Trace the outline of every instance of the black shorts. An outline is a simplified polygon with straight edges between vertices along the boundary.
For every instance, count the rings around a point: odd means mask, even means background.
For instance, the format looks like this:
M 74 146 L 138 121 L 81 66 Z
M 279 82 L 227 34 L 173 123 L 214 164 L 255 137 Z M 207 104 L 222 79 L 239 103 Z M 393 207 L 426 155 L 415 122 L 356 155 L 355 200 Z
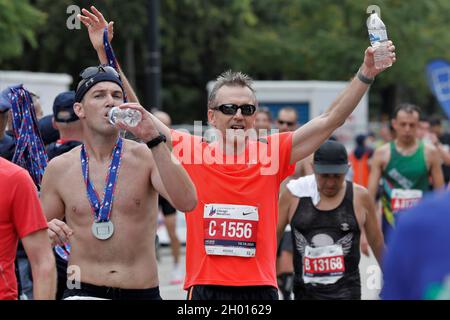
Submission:
M 187 300 L 239 300 L 243 301 L 250 300 L 278 300 L 279 298 L 277 288 L 270 286 L 229 286 L 207 285 L 195 285 L 189 288 L 187 296 Z
M 53 251 L 54 253 L 56 265 L 57 273 L 57 285 L 56 300 L 61 300 L 66 289 L 67 289 L 66 285 L 67 281 L 67 274 L 68 262 L 59 256 L 54 249 Z
M 292 253 L 293 253 L 293 243 L 292 238 L 291 231 L 285 231 L 282 236 L 278 249 L 277 254 L 278 258 L 280 256 L 282 251 L 286 251 Z
M 160 297 L 159 287 L 157 287 L 146 289 L 125 289 L 92 285 L 93 284 L 80 283 L 80 289 L 66 289 L 63 296 L 63 300 L 72 297 L 91 297 L 114 300 L 162 300 L 161 295 Z
M 159 198 L 158 203 L 161 208 L 163 215 L 166 216 L 176 214 L 176 210 L 169 202 L 169 201 L 164 198 L 160 195 L 159 194 Z

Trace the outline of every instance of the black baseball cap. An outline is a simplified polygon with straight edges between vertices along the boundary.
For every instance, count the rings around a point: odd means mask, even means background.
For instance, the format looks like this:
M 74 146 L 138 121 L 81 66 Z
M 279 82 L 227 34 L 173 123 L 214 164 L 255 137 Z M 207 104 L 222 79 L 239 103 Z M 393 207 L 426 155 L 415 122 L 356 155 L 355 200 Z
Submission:
M 314 154 L 314 160 L 313 164 L 315 173 L 320 174 L 346 174 L 349 168 L 348 161 L 348 157 L 346 149 L 344 145 L 336 141 L 328 140 L 319 147 L 319 148 Z
M 74 112 L 73 106 L 75 102 L 75 91 L 66 91 L 68 92 L 63 92 L 56 96 L 53 105 L 53 115 L 56 122 L 62 122 L 66 123 L 73 122 L 79 120 L 78 116 Z
M 51 143 L 55 142 L 60 138 L 59 131 L 53 127 L 52 121 L 53 115 L 47 115 L 38 120 L 38 125 L 44 145 L 47 145 Z

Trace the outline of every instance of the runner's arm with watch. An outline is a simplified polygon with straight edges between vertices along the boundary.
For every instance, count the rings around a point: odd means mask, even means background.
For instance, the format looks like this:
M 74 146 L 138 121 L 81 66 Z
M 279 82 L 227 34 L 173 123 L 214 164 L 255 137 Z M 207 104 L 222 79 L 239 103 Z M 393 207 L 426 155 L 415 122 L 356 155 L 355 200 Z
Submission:
M 177 209 L 184 212 L 192 211 L 197 206 L 197 196 L 195 187 L 189 176 L 181 164 L 172 154 L 169 147 L 166 144 L 167 136 L 160 132 L 154 122 L 150 113 L 141 106 L 135 103 L 128 103 L 127 108 L 138 110 L 142 115 L 142 119 L 136 127 L 130 127 L 122 122 L 117 123 L 117 127 L 131 132 L 136 137 L 144 141 L 151 152 L 153 160 L 152 162 L 151 181 L 156 191 L 169 201 Z
M 306 157 L 318 149 L 321 144 L 338 128 L 343 125 L 346 120 L 356 108 L 362 98 L 369 88 L 369 80 L 374 79 L 377 75 L 385 69 L 376 69 L 374 61 L 374 49 L 370 47 L 365 50 L 364 62 L 361 66 L 356 76 L 326 111 L 319 116 L 313 119 L 298 129 L 294 132 L 292 142 L 291 163 L 295 163 Z M 391 52 L 391 57 L 393 64 L 396 60 L 395 55 L 395 48 L 391 41 L 389 48 Z

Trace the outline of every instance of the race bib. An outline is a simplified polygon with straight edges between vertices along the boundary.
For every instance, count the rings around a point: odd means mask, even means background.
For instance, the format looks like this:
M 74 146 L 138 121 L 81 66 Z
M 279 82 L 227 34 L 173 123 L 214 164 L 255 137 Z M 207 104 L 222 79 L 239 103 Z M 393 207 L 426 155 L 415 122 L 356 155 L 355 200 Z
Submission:
M 303 267 L 303 278 L 305 283 L 320 284 L 331 284 L 336 283 L 339 279 L 343 277 L 345 270 L 344 257 L 342 245 L 333 245 L 314 248 L 306 245 Z
M 412 207 L 418 203 L 421 199 L 423 195 L 423 191 L 414 189 L 410 190 L 398 189 L 393 189 L 391 195 L 391 203 L 392 213 L 396 213 L 404 209 Z
M 205 250 L 208 255 L 217 255 L 247 257 L 254 257 L 256 253 L 256 245 L 258 222 L 259 221 L 258 208 L 253 206 L 218 204 L 209 204 L 204 206 L 204 242 Z

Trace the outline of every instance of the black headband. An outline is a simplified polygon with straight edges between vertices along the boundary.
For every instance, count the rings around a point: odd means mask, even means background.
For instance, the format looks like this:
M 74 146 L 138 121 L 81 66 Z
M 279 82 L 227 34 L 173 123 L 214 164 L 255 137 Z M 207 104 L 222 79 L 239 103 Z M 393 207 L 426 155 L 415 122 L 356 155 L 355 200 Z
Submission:
M 120 79 L 108 73 L 104 72 L 101 72 L 88 79 L 83 79 L 79 84 L 76 93 L 75 98 L 75 102 L 81 102 L 81 101 L 86 93 L 96 84 L 100 82 L 113 82 L 119 85 L 122 91 L 124 91 L 123 86 L 123 85 Z

